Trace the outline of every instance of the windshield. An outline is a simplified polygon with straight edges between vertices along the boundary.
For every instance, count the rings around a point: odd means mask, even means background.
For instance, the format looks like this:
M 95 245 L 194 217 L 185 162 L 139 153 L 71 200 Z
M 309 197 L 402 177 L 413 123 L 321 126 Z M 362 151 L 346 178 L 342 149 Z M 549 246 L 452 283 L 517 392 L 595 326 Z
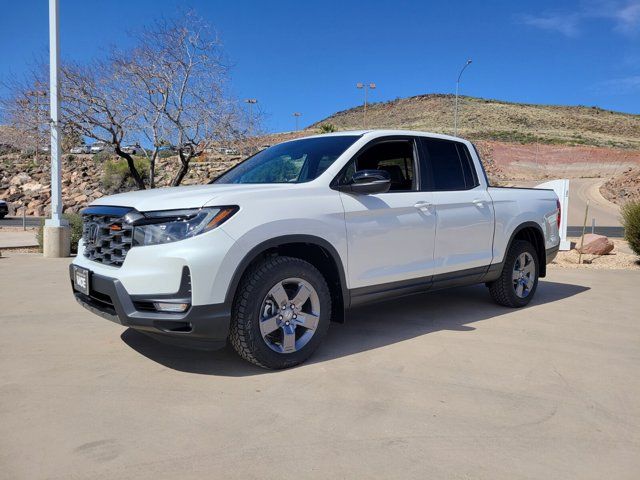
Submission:
M 228 183 L 243 184 L 250 183 L 254 184 L 273 183 L 304 183 L 315 179 L 321 174 L 349 147 L 360 137 L 356 136 L 341 135 L 301 139 L 283 143 L 266 149 L 254 155 L 214 180 L 213 183 L 230 184 Z

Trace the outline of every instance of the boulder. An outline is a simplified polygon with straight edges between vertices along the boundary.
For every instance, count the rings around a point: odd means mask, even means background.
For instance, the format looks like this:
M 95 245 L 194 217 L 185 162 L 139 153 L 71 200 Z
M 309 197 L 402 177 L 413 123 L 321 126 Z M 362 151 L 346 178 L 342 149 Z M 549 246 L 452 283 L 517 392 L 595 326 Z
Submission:
M 35 182 L 30 182 L 24 183 L 21 188 L 26 192 L 30 191 L 31 192 L 37 192 L 43 189 L 44 187 L 41 183 Z
M 582 254 L 603 255 L 609 254 L 614 248 L 614 243 L 605 236 L 594 234 L 585 234 L 582 248 L 577 247 L 577 251 Z
M 10 180 L 10 185 L 15 186 L 17 186 L 22 185 L 31 181 L 32 179 L 28 174 L 24 173 L 20 173 L 16 175 Z

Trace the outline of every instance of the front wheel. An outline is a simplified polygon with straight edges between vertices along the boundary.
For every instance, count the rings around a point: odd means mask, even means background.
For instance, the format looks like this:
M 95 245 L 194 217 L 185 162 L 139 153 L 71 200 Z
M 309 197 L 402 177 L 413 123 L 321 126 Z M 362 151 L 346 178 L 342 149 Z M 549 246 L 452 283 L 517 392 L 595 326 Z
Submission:
M 497 303 L 506 306 L 516 308 L 525 306 L 530 302 L 537 288 L 539 271 L 537 254 L 532 244 L 526 241 L 516 240 L 512 245 L 506 256 L 501 276 L 496 280 L 489 284 L 489 290 L 492 297 Z
M 257 264 L 245 275 L 239 287 L 234 302 L 230 336 L 230 341 L 237 352 L 246 360 L 264 368 L 279 369 L 294 366 L 306 360 L 319 345 L 329 326 L 331 311 L 331 298 L 328 286 L 322 274 L 311 264 L 301 259 L 289 257 L 271 257 Z

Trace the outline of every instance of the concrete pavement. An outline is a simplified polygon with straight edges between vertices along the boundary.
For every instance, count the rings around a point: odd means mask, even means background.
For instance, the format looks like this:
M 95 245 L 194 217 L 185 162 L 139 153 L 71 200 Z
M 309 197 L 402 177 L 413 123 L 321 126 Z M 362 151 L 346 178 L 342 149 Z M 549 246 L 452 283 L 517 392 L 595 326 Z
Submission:
M 629 271 L 586 271 L 553 269 L 540 286 L 535 301 L 527 309 L 513 310 L 494 305 L 483 286 L 436 292 L 354 310 L 345 325 L 333 325 L 324 343 L 308 364 L 287 371 L 267 372 L 243 362 L 230 349 L 214 353 L 196 352 L 169 347 L 88 313 L 72 300 L 67 273 L 68 260 L 10 253 L 0 260 L 0 328 L 0 478 L 12 479 L 339 478 L 459 478 L 514 479 L 525 478 L 636 479 L 640 473 L 640 326 L 638 322 L 640 273 Z
M 0 249 L 5 248 L 31 247 L 38 246 L 34 230 L 21 231 L 9 231 L 0 229 Z

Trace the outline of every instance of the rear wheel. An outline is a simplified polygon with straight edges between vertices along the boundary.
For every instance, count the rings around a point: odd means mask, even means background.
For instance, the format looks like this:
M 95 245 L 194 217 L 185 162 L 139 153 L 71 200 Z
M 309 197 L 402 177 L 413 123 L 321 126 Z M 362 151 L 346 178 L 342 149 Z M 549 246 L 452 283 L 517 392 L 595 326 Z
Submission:
M 501 276 L 496 280 L 488 285 L 492 298 L 498 303 L 505 306 L 517 308 L 527 305 L 531 300 L 537 288 L 539 271 L 538 260 L 536 252 L 532 244 L 526 241 L 520 240 L 515 240 L 506 256 Z
M 329 326 L 331 310 L 331 299 L 329 289 L 323 276 L 312 264 L 297 258 L 287 257 L 273 257 L 264 260 L 251 269 L 244 277 L 238 289 L 234 303 L 230 335 L 230 340 L 236 351 L 245 359 L 261 367 L 273 369 L 287 368 L 301 363 L 308 358 L 319 345 Z

